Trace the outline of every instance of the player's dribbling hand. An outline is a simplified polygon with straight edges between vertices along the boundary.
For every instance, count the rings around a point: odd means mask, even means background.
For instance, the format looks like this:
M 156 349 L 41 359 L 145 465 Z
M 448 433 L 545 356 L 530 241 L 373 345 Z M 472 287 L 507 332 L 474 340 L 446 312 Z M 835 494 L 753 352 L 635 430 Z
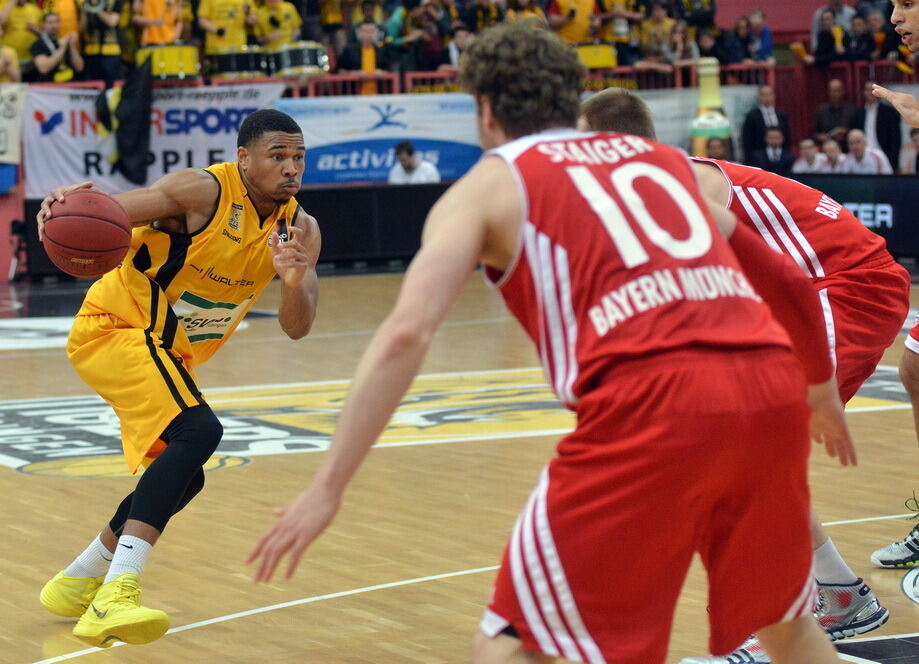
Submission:
M 848 430 L 844 414 L 844 409 L 839 396 L 837 383 L 834 375 L 828 382 L 809 386 L 808 398 L 811 408 L 810 434 L 814 442 L 824 445 L 829 456 L 838 459 L 842 466 L 857 465 L 857 460 L 854 445 Z
M 45 220 L 50 216 L 50 207 L 53 202 L 64 202 L 66 193 L 74 190 L 92 187 L 94 183 L 91 180 L 74 185 L 63 185 L 52 190 L 43 200 L 36 218 L 37 220 L 39 239 L 43 240 L 43 235 L 42 231 Z
M 276 514 L 280 517 L 277 523 L 264 533 L 246 560 L 246 565 L 258 561 L 258 568 L 252 580 L 257 583 L 266 583 L 270 581 L 282 558 L 289 553 L 289 557 L 285 579 L 290 579 L 296 570 L 300 560 L 307 547 L 318 538 L 333 519 L 340 505 L 340 495 L 317 487 L 314 485 L 302 492 L 285 508 L 277 510 Z
M 909 94 L 900 92 L 895 92 L 876 84 L 873 84 L 872 93 L 875 97 L 886 100 L 893 105 L 907 123 L 913 127 L 919 127 L 919 101 Z

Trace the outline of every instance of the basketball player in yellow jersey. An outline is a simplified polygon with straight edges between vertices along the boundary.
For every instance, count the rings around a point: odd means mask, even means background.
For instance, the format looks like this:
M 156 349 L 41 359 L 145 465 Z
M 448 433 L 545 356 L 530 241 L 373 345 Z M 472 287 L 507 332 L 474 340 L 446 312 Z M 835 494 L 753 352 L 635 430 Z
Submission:
M 315 219 L 303 211 L 294 198 L 303 175 L 305 148 L 300 128 L 289 116 L 275 110 L 260 110 L 245 118 L 238 135 L 238 161 L 168 174 L 147 188 L 115 195 L 134 226 L 131 248 L 122 265 L 92 285 L 75 320 L 68 342 L 68 356 L 80 376 L 111 405 L 120 419 L 124 452 L 131 471 L 146 466 L 133 493 L 122 501 L 111 520 L 84 552 L 46 584 L 40 595 L 41 604 L 57 615 L 80 617 L 72 633 L 92 645 L 106 647 L 118 640 L 139 645 L 160 638 L 170 626 L 166 613 L 140 606 L 139 575 L 146 558 L 172 515 L 184 507 L 204 486 L 203 466 L 219 444 L 223 429 L 197 387 L 194 370 L 225 343 L 258 295 L 277 274 L 283 282 L 278 316 L 281 327 L 293 340 L 307 335 L 315 316 L 318 294 L 316 268 L 321 238 Z M 40 229 L 54 200 L 63 200 L 67 192 L 92 183 L 56 188 L 43 202 L 37 219 Z

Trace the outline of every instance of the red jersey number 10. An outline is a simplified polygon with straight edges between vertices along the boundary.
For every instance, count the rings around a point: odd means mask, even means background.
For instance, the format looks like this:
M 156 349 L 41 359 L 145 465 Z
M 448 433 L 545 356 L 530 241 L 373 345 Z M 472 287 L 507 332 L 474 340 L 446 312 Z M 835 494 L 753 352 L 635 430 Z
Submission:
M 705 214 L 685 186 L 675 177 L 662 168 L 646 162 L 632 162 L 614 170 L 610 176 L 612 187 L 626 206 L 630 223 L 620 206 L 586 166 L 571 166 L 566 169 L 571 180 L 604 225 L 627 268 L 633 268 L 649 261 L 649 256 L 632 225 L 637 226 L 651 242 L 674 258 L 686 260 L 698 258 L 709 251 L 712 241 L 711 228 Z M 659 225 L 648 208 L 647 201 L 634 189 L 637 178 L 648 178 L 658 186 L 662 195 L 667 195 L 679 209 L 689 228 L 689 236 L 680 241 Z

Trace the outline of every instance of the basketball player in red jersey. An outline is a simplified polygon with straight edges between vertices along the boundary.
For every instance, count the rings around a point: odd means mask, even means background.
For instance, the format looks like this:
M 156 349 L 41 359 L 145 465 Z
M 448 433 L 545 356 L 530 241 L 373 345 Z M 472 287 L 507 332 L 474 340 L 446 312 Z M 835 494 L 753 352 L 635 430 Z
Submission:
M 306 548 L 332 522 L 345 488 L 417 373 L 433 334 L 478 263 L 536 344 L 548 379 L 560 401 L 578 413 L 577 430 L 563 439 L 516 524 L 473 650 L 476 663 L 569 661 L 656 664 L 664 662 L 674 607 L 691 558 L 698 550 L 709 569 L 713 650 L 728 653 L 756 628 L 777 663 L 823 664 L 840 660 L 810 614 L 815 592 L 808 529 L 808 411 L 802 365 L 811 385 L 812 431 L 844 465 L 856 461 L 839 403 L 818 301 L 807 279 L 783 256 L 770 251 L 722 207 L 708 203 L 698 192 L 688 160 L 677 150 L 634 136 L 575 133 L 583 71 L 575 55 L 553 33 L 514 23 L 487 29 L 466 52 L 460 78 L 476 99 L 479 133 L 488 155 L 442 197 L 428 216 L 422 247 L 406 274 L 396 306 L 374 337 L 360 363 L 329 452 L 310 487 L 294 500 L 249 556 L 258 563 L 255 581 L 269 581 L 282 557 L 290 553 L 289 577 Z M 780 281 L 749 282 L 718 228 L 730 235 L 750 274 L 782 274 Z M 766 298 L 795 341 L 795 354 L 760 296 Z M 757 491 L 748 490 L 748 468 L 760 469 Z M 649 548 L 656 553 L 653 563 L 633 554 Z M 747 587 L 758 587 L 757 602 L 750 602 Z
M 869 230 L 844 207 L 821 192 L 789 179 L 755 168 L 719 160 L 693 158 L 693 169 L 702 192 L 735 214 L 739 222 L 751 228 L 771 249 L 788 255 L 812 281 L 821 301 L 826 330 L 842 402 L 847 402 L 873 373 L 885 352 L 895 339 L 909 310 L 910 274 L 887 253 L 884 239 Z M 871 631 L 887 621 L 889 614 L 865 583 L 848 568 L 812 511 L 812 538 L 815 551 L 815 574 L 820 591 L 816 619 L 833 640 Z M 624 131 L 652 139 L 656 138 L 650 111 L 641 99 L 623 90 L 605 90 L 584 102 L 578 125 L 581 130 Z M 683 660 L 683 664 L 716 664 L 740 661 L 752 664 L 767 664 L 770 660 L 755 639 L 748 640 L 731 658 L 692 658 Z
M 899 371 L 901 380 L 910 398 L 917 435 L 919 439 L 919 319 L 913 326 L 905 342 L 906 347 L 901 359 Z M 911 567 L 919 565 L 919 526 L 916 526 L 901 540 L 875 551 L 871 556 L 871 561 L 880 567 L 893 568 Z M 893 9 L 890 19 L 903 44 L 914 54 L 919 52 L 919 5 L 913 0 L 893 0 Z M 911 127 L 919 127 L 919 101 L 907 93 L 895 92 L 875 84 L 873 90 L 874 95 L 891 103 Z M 914 501 L 909 499 L 906 506 L 911 506 Z

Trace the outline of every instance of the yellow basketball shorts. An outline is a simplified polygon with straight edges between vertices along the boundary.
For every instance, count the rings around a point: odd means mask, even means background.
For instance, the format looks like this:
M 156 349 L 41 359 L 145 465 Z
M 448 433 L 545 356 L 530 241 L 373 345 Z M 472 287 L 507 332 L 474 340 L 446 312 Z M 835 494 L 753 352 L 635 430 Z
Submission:
M 162 330 L 131 327 L 117 317 L 105 314 L 77 315 L 69 336 L 67 351 L 70 360 L 80 377 L 112 407 L 120 420 L 124 455 L 132 472 L 152 462 L 165 446 L 160 436 L 173 419 L 186 408 L 205 404 L 196 383 L 190 350 L 174 347 L 164 342 Z

